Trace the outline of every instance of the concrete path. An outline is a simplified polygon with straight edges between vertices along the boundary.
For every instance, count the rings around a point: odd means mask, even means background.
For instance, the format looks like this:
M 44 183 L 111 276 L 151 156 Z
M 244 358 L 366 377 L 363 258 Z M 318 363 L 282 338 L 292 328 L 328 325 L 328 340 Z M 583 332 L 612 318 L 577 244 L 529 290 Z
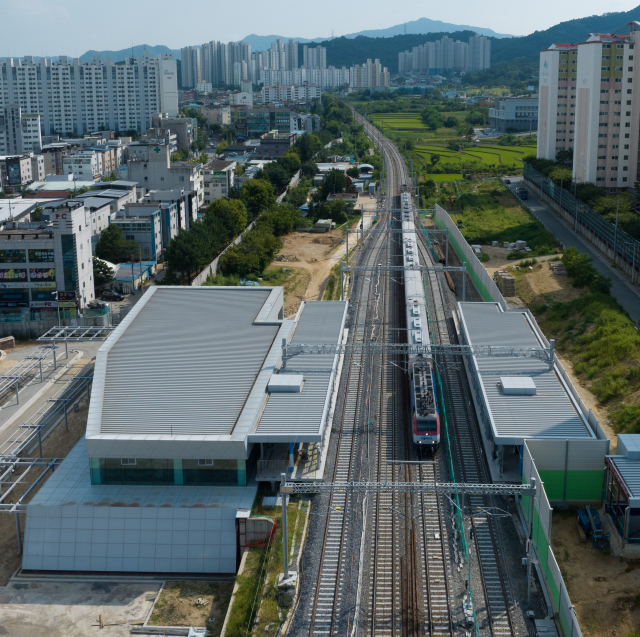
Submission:
M 577 234 L 559 218 L 557 214 L 551 210 L 534 195 L 530 189 L 528 199 L 525 203 L 535 217 L 547 227 L 565 247 L 574 247 L 590 256 L 593 260 L 594 266 L 604 275 L 612 279 L 611 294 L 637 324 L 640 319 L 640 293 L 618 269 L 612 267 L 611 263 L 589 243 Z M 515 185 L 523 179 L 519 177 L 511 177 L 511 190 L 515 190 Z

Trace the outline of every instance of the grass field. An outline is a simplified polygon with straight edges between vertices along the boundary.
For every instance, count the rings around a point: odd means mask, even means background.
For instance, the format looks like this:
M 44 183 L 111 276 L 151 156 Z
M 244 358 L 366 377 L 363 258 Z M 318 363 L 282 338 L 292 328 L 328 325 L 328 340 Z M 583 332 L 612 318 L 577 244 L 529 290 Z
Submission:
M 459 185 L 462 195 L 458 198 L 453 188 L 441 190 L 440 202 L 451 214 L 456 219 L 461 218 L 463 222 L 462 233 L 470 244 L 490 245 L 492 241 L 504 242 L 508 241 L 525 240 L 532 251 L 529 255 L 534 256 L 553 253 L 557 242 L 554 236 L 545 229 L 530 213 L 523 209 L 511 192 L 500 181 L 486 182 L 474 186 L 472 182 L 461 181 Z M 457 213 L 453 208 L 459 208 Z
M 425 180 L 432 179 L 437 182 L 452 182 L 456 180 L 463 180 L 463 174 L 425 174 L 424 177 Z

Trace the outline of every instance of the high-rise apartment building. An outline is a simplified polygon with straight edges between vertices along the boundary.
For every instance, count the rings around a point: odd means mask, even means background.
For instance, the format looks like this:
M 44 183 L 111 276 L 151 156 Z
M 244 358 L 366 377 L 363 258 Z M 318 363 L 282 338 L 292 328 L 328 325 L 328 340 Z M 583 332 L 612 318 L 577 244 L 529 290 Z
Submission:
M 201 49 L 198 47 L 189 46 L 181 49 L 181 62 L 182 88 L 187 89 L 196 87 L 203 79 L 201 71 Z
M 310 69 L 318 68 L 323 69 L 327 67 L 326 54 L 326 47 L 318 46 L 310 49 L 309 45 L 303 45 L 303 68 Z
M 473 36 L 469 38 L 469 43 L 455 40 L 445 35 L 440 40 L 413 47 L 411 51 L 399 52 L 398 65 L 399 74 L 417 73 L 432 74 L 473 71 L 486 69 L 490 67 L 490 40 L 484 36 Z
M 573 149 L 574 142 L 576 89 L 578 48 L 576 44 L 566 43 L 556 43 L 540 53 L 538 129 L 537 157 L 554 160 L 558 151 Z
M 490 68 L 491 46 L 491 40 L 485 36 L 476 35 L 469 38 L 469 63 L 468 70 L 473 71 L 482 70 Z
M 30 55 L 22 59 L 8 58 L 0 60 L 0 110 L 16 104 L 26 113 L 39 115 L 42 135 L 73 134 L 82 135 L 96 130 L 135 131 L 144 132 L 150 127 L 152 114 L 160 112 L 176 115 L 178 108 L 177 73 L 176 64 L 171 53 L 152 58 L 146 54 L 142 57 L 128 58 L 122 63 L 115 64 L 109 57 L 103 60 L 96 55 L 90 63 L 60 55 L 57 62 L 44 57 L 35 63 Z
M 586 41 L 573 45 L 557 45 L 540 53 L 540 93 L 539 128 L 545 127 L 545 135 L 538 135 L 538 156 L 554 160 L 557 151 L 573 148 L 573 178 L 579 183 L 588 182 L 611 190 L 632 188 L 638 177 L 638 161 L 640 118 L 640 71 L 635 61 L 635 48 L 640 30 L 640 22 L 629 22 L 630 32 L 626 34 L 589 34 Z
M 25 114 L 19 105 L 13 104 L 0 108 L 0 155 L 11 155 L 27 153 L 39 153 L 42 147 L 40 118 L 39 114 Z
M 390 75 L 386 67 L 382 67 L 379 59 L 375 59 L 373 63 L 369 58 L 363 66 L 356 65 L 350 69 L 350 84 L 352 88 L 388 88 L 390 85 Z

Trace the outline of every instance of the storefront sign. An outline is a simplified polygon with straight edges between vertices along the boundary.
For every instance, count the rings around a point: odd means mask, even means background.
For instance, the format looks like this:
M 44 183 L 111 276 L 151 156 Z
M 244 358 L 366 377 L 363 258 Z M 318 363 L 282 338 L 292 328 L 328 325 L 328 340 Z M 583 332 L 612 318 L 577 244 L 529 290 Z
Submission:
M 76 308 L 76 302 L 74 301 L 59 301 L 58 303 L 58 307 L 65 308 Z
M 17 282 L 15 283 L 0 281 L 0 289 L 22 288 L 51 289 L 55 289 L 57 283 L 53 282 Z
M 42 280 L 55 281 L 55 268 L 30 268 L 30 280 L 33 281 L 38 282 Z
M 0 281 L 27 281 L 27 269 L 6 269 L 0 268 Z
M 76 297 L 76 292 L 74 291 L 59 291 L 58 294 L 58 300 L 61 301 L 74 301 L 75 303 Z
M 26 263 L 26 250 L 0 250 L 0 263 Z
M 29 263 L 46 262 L 55 262 L 54 249 L 29 249 Z
M 31 308 L 52 308 L 54 309 L 58 307 L 58 303 L 55 301 L 31 301 L 29 305 L 30 305 Z

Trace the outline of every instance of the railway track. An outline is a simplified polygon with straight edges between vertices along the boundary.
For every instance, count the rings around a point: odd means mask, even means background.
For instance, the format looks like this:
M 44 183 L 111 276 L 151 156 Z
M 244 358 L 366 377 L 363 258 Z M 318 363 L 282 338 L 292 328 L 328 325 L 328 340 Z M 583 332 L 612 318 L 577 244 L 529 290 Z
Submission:
M 346 493 L 332 493 L 329 499 L 320 562 L 314 596 L 308 615 L 308 635 L 325 637 L 336 634 L 338 630 L 352 621 L 352 606 L 345 602 L 344 591 L 353 578 L 353 555 L 348 553 L 352 544 L 348 541 L 360 506 L 359 496 Z M 344 481 L 360 479 L 362 444 L 363 433 L 366 429 L 372 407 L 372 394 L 380 394 L 375 391 L 375 370 L 380 368 L 380 362 L 372 360 L 373 354 L 350 354 L 345 362 L 348 372 L 339 432 L 337 453 L 332 477 L 333 481 Z M 354 300 L 351 311 L 356 314 L 349 324 L 349 338 L 350 342 L 375 340 L 384 320 L 382 316 L 388 306 L 378 289 L 381 284 L 380 276 L 354 275 L 350 291 Z M 370 266 L 380 263 L 386 263 L 388 243 L 382 234 L 376 239 L 365 243 L 359 253 L 359 264 Z M 388 220 L 383 217 L 377 227 L 384 228 Z
M 443 637 L 453 636 L 455 632 L 451 602 L 449 535 L 440 498 L 434 494 L 408 495 L 376 494 L 371 514 L 375 531 L 372 538 L 370 578 L 368 585 L 370 602 L 366 634 L 405 637 L 428 635 Z M 402 460 L 415 462 L 420 460 L 412 448 L 408 424 L 411 416 L 402 407 L 408 403 L 406 388 L 406 375 L 399 376 L 403 361 L 385 361 L 383 376 L 387 379 L 384 385 L 397 398 L 380 415 L 380 439 L 376 480 L 406 480 L 430 482 L 444 478 L 445 472 L 438 455 L 433 462 L 419 465 L 402 464 Z M 378 141 L 384 150 L 389 195 L 397 195 L 401 185 L 408 182 L 406 168 L 397 148 L 357 115 L 372 138 Z M 387 341 L 399 336 L 406 327 L 403 312 L 395 311 L 394 328 Z M 398 282 L 388 277 L 389 288 L 399 288 Z M 404 307 L 404 299 L 401 293 L 398 298 Z
M 500 531 L 487 511 L 498 504 L 494 498 L 472 495 L 467 500 L 469 514 L 465 519 L 465 532 L 472 537 L 484 602 L 487 626 L 494 637 L 508 637 L 516 634 L 512 617 L 513 602 L 506 561 L 502 559 Z M 452 441 L 452 454 L 457 471 L 458 481 L 474 483 L 490 483 L 491 477 L 483 453 L 483 446 L 475 413 L 472 406 L 470 390 L 461 357 L 440 357 L 438 364 L 442 382 L 450 437 Z M 457 336 L 447 296 L 452 297 L 443 275 L 430 272 L 427 277 L 429 282 L 427 289 L 430 308 L 430 320 L 434 342 L 445 343 L 458 343 Z M 435 263 L 436 259 L 429 250 L 424 235 L 420 235 L 419 247 L 421 258 L 427 263 Z

